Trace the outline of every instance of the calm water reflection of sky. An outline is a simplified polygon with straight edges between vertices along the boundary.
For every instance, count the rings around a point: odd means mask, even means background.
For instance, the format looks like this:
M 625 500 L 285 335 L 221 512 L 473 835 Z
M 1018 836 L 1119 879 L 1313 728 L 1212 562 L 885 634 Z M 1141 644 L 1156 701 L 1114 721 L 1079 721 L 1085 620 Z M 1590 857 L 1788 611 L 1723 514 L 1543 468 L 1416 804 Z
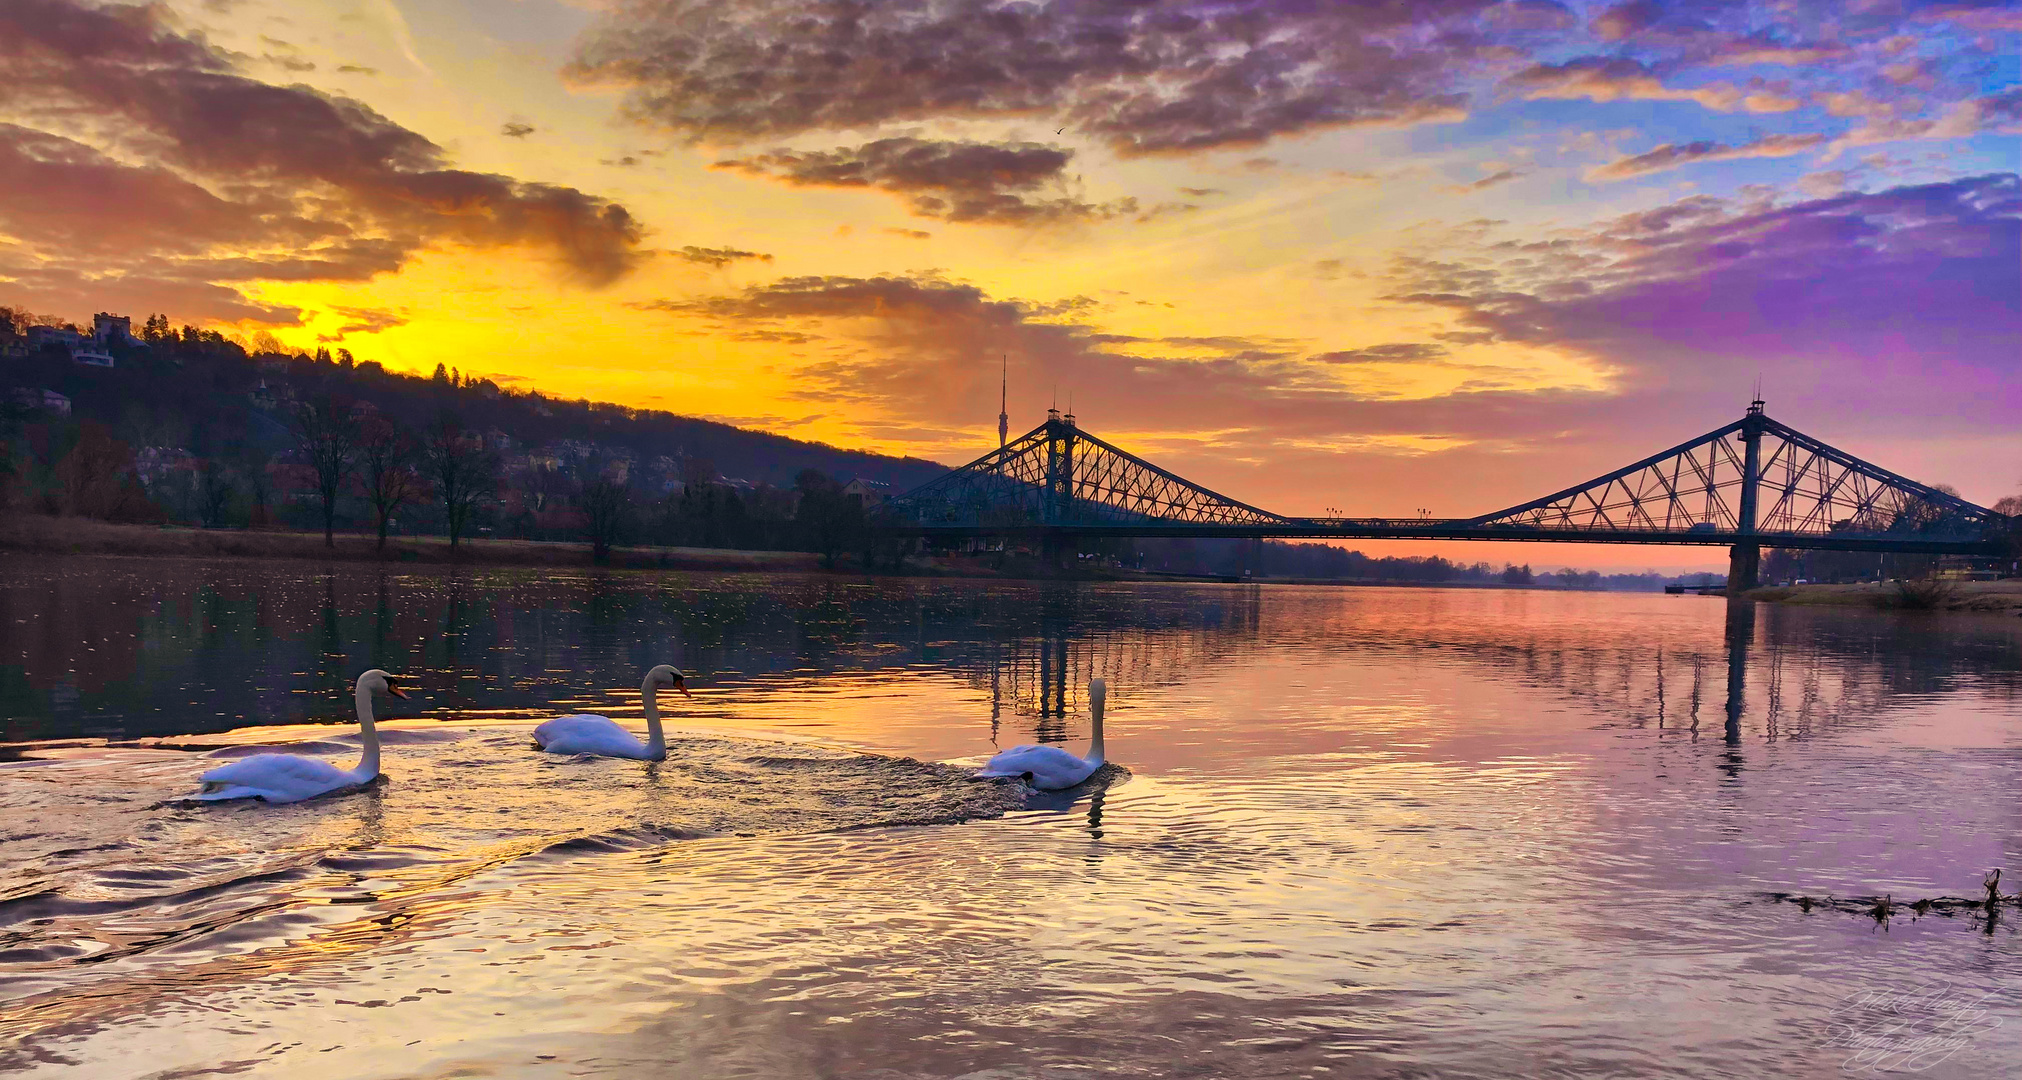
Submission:
M 294 1076 L 600 1075 L 1003 1076 L 1849 1075 L 1845 1002 L 1866 991 L 1945 982 L 1951 1003 L 2005 987 L 1973 1022 L 1929 1005 L 1956 1048 L 1924 1075 L 1987 1075 L 2022 1057 L 2017 916 L 1868 920 L 1770 902 L 1768 892 L 1966 896 L 1996 864 L 2022 878 L 2022 620 L 1738 606 L 1696 597 L 1495 591 L 1037 584 L 798 577 L 384 573 L 278 564 L 12 559 L 0 573 L 0 741 L 14 744 L 0 773 L 0 1068 L 138 1076 L 196 1068 Z M 347 726 L 273 729 L 310 720 L 349 725 L 348 677 L 374 665 L 407 677 L 380 789 L 299 807 L 160 807 L 233 744 L 304 739 L 344 756 Z M 693 675 L 666 764 L 547 759 L 527 749 L 526 726 L 559 710 L 591 709 L 637 723 L 639 671 L 664 660 Z M 1128 770 L 1101 790 L 1030 802 L 947 767 L 1020 741 L 1085 741 L 1082 684 L 1110 680 L 1110 755 Z

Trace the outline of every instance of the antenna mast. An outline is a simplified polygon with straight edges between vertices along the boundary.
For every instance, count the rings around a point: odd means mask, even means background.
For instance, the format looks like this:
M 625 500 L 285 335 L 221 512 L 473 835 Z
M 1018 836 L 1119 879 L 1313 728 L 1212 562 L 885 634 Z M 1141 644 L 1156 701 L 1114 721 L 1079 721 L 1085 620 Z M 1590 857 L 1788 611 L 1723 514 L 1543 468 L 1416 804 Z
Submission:
M 1000 451 L 1008 443 L 1008 354 L 1003 354 L 1000 376 L 1000 413 L 998 419 L 998 424 L 1000 439 Z

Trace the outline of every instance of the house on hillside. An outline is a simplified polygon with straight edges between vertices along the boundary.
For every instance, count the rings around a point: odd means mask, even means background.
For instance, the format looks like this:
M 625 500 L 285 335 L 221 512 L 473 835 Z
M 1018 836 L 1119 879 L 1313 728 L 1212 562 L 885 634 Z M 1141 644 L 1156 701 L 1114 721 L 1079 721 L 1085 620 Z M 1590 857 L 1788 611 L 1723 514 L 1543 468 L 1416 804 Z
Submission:
M 31 348 L 39 349 L 52 345 L 59 345 L 68 350 L 74 350 L 80 347 L 83 339 L 79 331 L 71 328 L 40 325 L 27 327 L 26 338 Z
M 129 345 L 137 343 L 131 334 L 131 320 L 129 316 L 117 316 L 102 312 L 94 314 L 93 331 L 93 341 L 101 347 L 113 344 L 122 345 Z
M 856 498 L 867 511 L 875 508 L 883 503 L 892 493 L 890 484 L 858 477 L 842 488 L 843 496 Z
M 109 354 L 98 350 L 80 348 L 71 353 L 72 362 L 84 365 L 111 369 L 116 366 L 115 359 Z

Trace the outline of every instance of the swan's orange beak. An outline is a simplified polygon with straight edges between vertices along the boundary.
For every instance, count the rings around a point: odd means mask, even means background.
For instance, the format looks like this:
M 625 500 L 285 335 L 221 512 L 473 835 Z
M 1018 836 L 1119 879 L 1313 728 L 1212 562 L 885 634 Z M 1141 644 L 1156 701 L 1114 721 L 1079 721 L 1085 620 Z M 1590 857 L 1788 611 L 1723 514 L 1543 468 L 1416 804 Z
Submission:
M 409 695 L 390 683 L 387 686 L 387 691 L 391 696 L 403 699 L 407 699 Z

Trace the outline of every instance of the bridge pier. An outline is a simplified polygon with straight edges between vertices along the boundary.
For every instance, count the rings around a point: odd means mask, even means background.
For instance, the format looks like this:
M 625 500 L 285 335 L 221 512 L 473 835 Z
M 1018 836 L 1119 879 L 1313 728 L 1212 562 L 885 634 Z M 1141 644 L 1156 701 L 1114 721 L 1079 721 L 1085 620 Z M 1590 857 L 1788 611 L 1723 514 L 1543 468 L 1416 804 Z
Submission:
M 1735 596 L 1759 586 L 1760 560 L 1760 545 L 1752 543 L 1734 544 L 1730 549 L 1730 563 L 1727 590 L 1729 596 Z

